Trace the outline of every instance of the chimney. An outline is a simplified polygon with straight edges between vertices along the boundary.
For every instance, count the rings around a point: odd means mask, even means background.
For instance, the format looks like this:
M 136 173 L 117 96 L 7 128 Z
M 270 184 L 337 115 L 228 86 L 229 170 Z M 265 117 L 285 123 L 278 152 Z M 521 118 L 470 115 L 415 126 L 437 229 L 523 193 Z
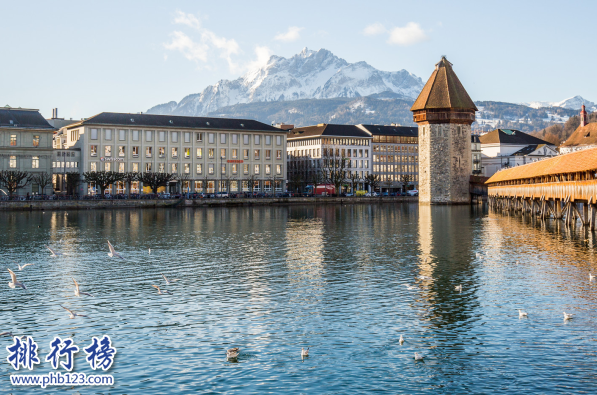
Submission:
M 57 119 L 58 117 L 58 110 L 57 108 L 53 108 L 52 111 L 52 119 Z
M 587 125 L 588 123 L 588 115 L 585 109 L 585 105 L 583 104 L 581 108 L 580 117 L 580 127 L 583 127 Z

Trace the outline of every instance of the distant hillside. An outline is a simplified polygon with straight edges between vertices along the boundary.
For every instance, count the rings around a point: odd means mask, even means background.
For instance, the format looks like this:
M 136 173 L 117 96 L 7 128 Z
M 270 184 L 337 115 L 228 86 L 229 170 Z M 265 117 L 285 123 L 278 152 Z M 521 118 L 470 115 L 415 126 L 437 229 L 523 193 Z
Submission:
M 569 118 L 565 124 L 554 124 L 542 130 L 535 131 L 531 134 L 537 137 L 550 142 L 558 146 L 565 141 L 580 125 L 580 119 L 578 115 L 576 115 Z M 589 113 L 589 123 L 597 122 L 597 112 Z

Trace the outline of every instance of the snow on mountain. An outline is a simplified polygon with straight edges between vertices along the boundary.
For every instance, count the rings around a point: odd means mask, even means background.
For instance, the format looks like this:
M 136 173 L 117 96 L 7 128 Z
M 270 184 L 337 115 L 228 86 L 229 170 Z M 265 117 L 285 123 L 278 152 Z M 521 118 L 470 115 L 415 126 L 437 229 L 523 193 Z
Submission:
M 559 107 L 569 109 L 580 110 L 583 103 L 589 111 L 597 111 L 597 106 L 596 104 L 581 97 L 579 95 L 563 100 L 559 102 L 544 102 L 538 101 L 526 103 L 520 103 L 522 104 L 536 109 L 548 107 Z
M 399 97 L 415 100 L 423 86 L 423 80 L 405 70 L 394 72 L 379 71 L 365 62 L 349 63 L 325 49 L 314 51 L 306 49 L 290 58 L 271 56 L 265 66 L 248 72 L 236 80 L 222 80 L 206 88 L 200 93 L 188 95 L 178 103 L 170 102 L 152 107 L 146 113 L 155 114 L 168 114 L 198 116 L 207 114 L 223 107 L 241 103 L 284 101 L 303 99 L 319 99 L 345 97 L 349 98 L 366 96 L 390 91 Z

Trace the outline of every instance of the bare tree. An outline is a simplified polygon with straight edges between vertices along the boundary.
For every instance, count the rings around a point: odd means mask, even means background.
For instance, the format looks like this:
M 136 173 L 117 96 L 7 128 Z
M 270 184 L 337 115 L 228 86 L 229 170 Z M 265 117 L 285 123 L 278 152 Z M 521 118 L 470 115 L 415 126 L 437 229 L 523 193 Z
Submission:
M 52 184 L 52 176 L 46 172 L 40 172 L 42 173 L 37 173 L 32 176 L 32 182 L 36 183 L 40 187 L 42 192 L 42 196 L 46 195 L 45 194 L 45 189 L 48 185 Z
M 81 182 L 81 177 L 79 172 L 67 172 L 65 175 L 66 186 L 67 190 L 67 195 L 76 195 L 76 193 L 77 189 Z
M 6 171 L 0 171 L 0 185 L 7 189 L 11 198 L 17 190 L 24 188 L 32 182 L 33 176 L 29 173 L 25 171 L 21 171 L 17 170 L 10 171 L 4 170 Z
M 177 174 L 174 179 L 178 182 L 176 183 L 180 183 L 180 191 L 181 193 L 185 193 L 188 191 L 184 191 L 184 185 L 186 182 L 190 182 L 191 176 L 189 173 L 182 172 L 182 173 Z
M 253 194 L 255 182 L 259 180 L 255 174 L 251 174 L 247 179 L 247 180 L 249 184 L 249 189 L 252 197 Z
M 325 181 L 325 177 L 322 170 L 318 168 L 315 169 L 309 173 L 309 177 L 308 182 L 309 182 L 313 184 L 313 195 L 316 195 L 317 191 L 317 187 L 318 185 L 322 185 Z
M 202 180 L 202 187 L 203 193 L 208 193 L 208 188 L 209 178 L 207 174 L 205 174 Z
M 87 172 L 83 173 L 84 181 L 87 183 L 93 183 L 95 186 L 100 188 L 101 194 L 103 196 L 108 186 L 123 180 L 123 173 L 120 173 L 112 171 L 99 171 L 97 172 Z
M 368 174 L 365 178 L 365 182 L 371 187 L 372 191 L 372 192 L 378 187 L 380 182 L 380 178 L 379 175 L 372 174 Z
M 124 181 L 126 186 L 127 186 L 127 190 L 130 195 L 131 191 L 131 186 L 132 182 L 139 181 L 139 173 L 131 172 L 125 172 L 127 173 L 123 173 L 123 180 L 121 181 Z
M 169 182 L 175 179 L 175 175 L 170 173 L 164 173 L 144 172 L 139 175 L 139 179 L 143 184 L 145 186 L 149 186 L 154 194 L 157 192 L 158 188 L 163 186 L 167 186 Z
M 353 171 L 349 177 L 351 184 L 352 193 L 356 196 L 356 194 L 355 185 L 359 185 L 358 184 L 361 180 L 357 172 L 355 171 L 354 173 Z
M 400 182 L 402 185 L 403 192 L 406 192 L 407 189 L 409 184 L 412 182 L 413 178 L 413 176 L 409 174 L 401 174 L 400 178 Z
M 335 193 L 337 196 L 340 192 L 340 188 L 343 183 L 346 182 L 346 171 L 350 169 L 350 160 L 344 157 L 338 157 L 331 155 L 326 155 L 324 158 L 324 169 L 325 167 L 329 183 L 333 184 L 335 188 Z

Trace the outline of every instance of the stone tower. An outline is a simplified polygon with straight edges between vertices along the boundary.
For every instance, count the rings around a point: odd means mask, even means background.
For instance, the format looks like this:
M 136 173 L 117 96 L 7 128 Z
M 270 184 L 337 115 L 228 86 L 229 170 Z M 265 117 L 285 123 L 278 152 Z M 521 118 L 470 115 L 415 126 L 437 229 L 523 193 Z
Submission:
M 470 202 L 469 186 L 471 171 L 471 125 L 474 121 L 477 108 L 462 85 L 452 68 L 452 64 L 443 56 L 410 110 L 413 112 L 414 122 L 418 123 L 419 139 L 419 204 L 465 204 Z
M 583 127 L 587 125 L 588 123 L 588 115 L 585 108 L 585 107 L 584 103 L 581 108 L 580 117 L 580 127 Z

